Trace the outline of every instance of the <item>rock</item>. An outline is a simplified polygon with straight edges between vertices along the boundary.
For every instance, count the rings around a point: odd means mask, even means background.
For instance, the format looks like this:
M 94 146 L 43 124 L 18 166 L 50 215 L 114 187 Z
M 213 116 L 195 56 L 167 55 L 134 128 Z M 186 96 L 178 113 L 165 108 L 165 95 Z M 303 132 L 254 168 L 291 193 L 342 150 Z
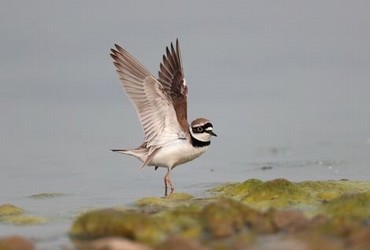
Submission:
M 175 237 L 171 237 L 164 242 L 158 246 L 157 245 L 156 249 L 165 250 L 210 250 L 210 248 L 204 246 L 198 241 L 182 237 L 174 236 Z
M 275 213 L 274 214 L 272 218 L 272 221 L 274 225 L 277 229 L 278 231 L 291 232 L 295 232 L 303 229 L 309 222 L 309 221 L 305 216 L 302 211 L 296 210 L 283 210 Z
M 180 205 L 185 205 L 194 197 L 186 193 L 173 193 L 171 194 L 170 194 L 165 197 L 148 197 L 140 199 L 135 202 L 135 205 L 139 207 L 141 212 L 142 211 L 151 214 L 159 212 L 165 209 L 167 209 L 177 207 Z
M 4 237 L 0 238 L 0 250 L 33 250 L 34 248 L 33 244 L 31 241 L 20 236 L 7 236 L 9 237 Z
M 73 224 L 70 232 L 70 236 L 75 239 L 95 239 L 103 237 L 118 236 L 132 240 L 147 243 L 151 243 L 155 242 L 162 237 L 159 233 L 162 231 L 157 230 L 159 226 L 155 219 L 151 219 L 148 215 L 141 213 L 130 211 L 126 211 L 114 209 L 102 209 L 100 210 L 90 211 L 77 218 Z
M 217 238 L 227 237 L 237 233 L 243 230 L 257 231 L 259 232 L 263 231 L 267 233 L 268 232 L 272 232 L 273 228 L 269 220 L 265 216 L 265 215 L 253 209 L 248 207 L 240 202 L 227 198 L 222 198 L 205 206 L 202 212 L 202 217 L 204 217 L 206 221 L 206 226 L 213 236 Z M 265 228 L 262 230 L 260 229 Z
M 345 249 L 352 246 L 356 249 L 368 249 L 367 239 L 370 235 L 368 228 L 370 213 L 370 182 L 340 181 L 319 181 L 293 182 L 283 179 L 278 179 L 264 182 L 256 179 L 252 179 L 241 183 L 229 183 L 213 190 L 217 195 L 207 198 L 197 199 L 185 193 L 174 193 L 164 198 L 144 198 L 139 200 L 131 210 L 113 209 L 102 209 L 88 212 L 78 217 L 73 224 L 70 233 L 71 237 L 81 249 L 118 249 L 126 244 L 133 248 L 154 249 L 162 250 L 181 249 L 203 250 L 214 249 Z
M 370 228 L 363 228 L 365 229 L 358 230 L 351 233 L 348 240 L 349 248 L 354 249 L 370 249 Z
M 360 220 L 370 219 L 370 191 L 363 193 L 345 194 L 335 199 L 325 203 L 321 207 L 321 211 L 331 216 L 344 218 L 348 218 Z
M 118 237 L 106 237 L 91 241 L 76 242 L 76 248 L 79 250 L 151 250 L 154 249 L 146 245 L 142 244 L 126 239 Z
M 5 204 L 0 206 L 0 222 L 3 222 L 11 224 L 22 225 L 39 224 L 47 222 L 46 218 L 44 218 L 36 216 L 29 215 L 25 215 L 23 209 L 13 205 L 9 204 Z
M 18 215 L 23 213 L 24 212 L 23 209 L 18 207 L 11 204 L 2 204 L 4 205 L 0 205 L 0 217 L 7 216 Z

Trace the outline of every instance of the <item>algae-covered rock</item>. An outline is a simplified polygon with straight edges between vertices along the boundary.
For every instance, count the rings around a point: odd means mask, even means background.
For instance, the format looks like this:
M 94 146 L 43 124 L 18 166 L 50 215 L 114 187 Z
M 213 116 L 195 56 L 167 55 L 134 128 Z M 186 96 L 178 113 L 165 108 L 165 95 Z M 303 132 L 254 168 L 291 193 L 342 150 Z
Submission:
M 77 218 L 73 224 L 70 233 L 71 237 L 77 239 L 94 239 L 102 237 L 115 236 L 120 236 L 129 239 L 142 242 L 149 243 L 155 242 L 164 236 L 160 235 L 161 231 L 157 230 L 159 226 L 154 219 L 145 214 L 131 211 L 126 211 L 114 209 L 102 209 L 88 212 Z
M 300 186 L 293 183 L 284 179 L 277 179 L 275 180 L 269 181 L 262 183 L 258 185 L 251 186 L 248 194 L 241 198 L 242 201 L 251 204 L 258 204 L 257 208 L 258 207 L 273 207 L 278 208 L 290 206 L 295 205 L 302 203 L 310 202 L 310 197 Z
M 23 213 L 24 212 L 23 209 L 11 204 L 2 204 L 4 205 L 0 205 L 0 219 L 1 221 L 1 217 L 6 216 L 18 215 Z
M 184 205 L 169 210 L 165 210 L 154 215 L 153 216 L 158 222 L 161 225 L 159 229 L 164 231 L 164 234 L 172 234 L 186 238 L 190 239 L 197 238 L 201 237 L 203 230 L 202 217 L 201 219 L 200 207 L 193 205 Z
M 264 182 L 255 178 L 241 183 L 228 183 L 213 190 L 217 195 L 206 198 L 198 199 L 184 193 L 174 193 L 164 198 L 145 198 L 138 200 L 132 210 L 104 209 L 88 212 L 78 217 L 71 228 L 70 235 L 75 239 L 93 239 L 105 237 L 117 237 L 145 245 L 153 249 L 178 250 L 180 246 L 187 246 L 183 249 L 260 249 L 345 249 L 351 246 L 366 250 L 369 245 L 366 241 L 366 237 L 370 234 L 369 228 L 370 208 L 370 182 L 348 181 L 317 181 L 293 182 L 283 179 L 278 179 Z
M 361 220 L 365 220 L 370 221 L 370 191 L 364 193 L 346 194 L 339 197 L 326 203 L 322 204 L 321 209 L 324 213 L 330 216 L 337 217 L 354 219 Z
M 298 185 L 287 180 L 283 179 L 277 179 L 270 181 L 263 182 L 255 179 L 251 179 L 239 184 L 234 184 L 231 186 L 227 185 L 215 190 L 224 195 L 230 196 L 239 199 L 245 203 L 256 208 L 263 209 L 267 209 L 271 207 L 278 208 L 286 207 L 303 203 L 307 203 L 312 201 L 308 193 Z
M 313 208 L 314 211 L 322 202 L 330 201 L 337 198 L 344 194 L 351 193 L 360 193 L 370 190 L 370 181 L 315 181 L 293 182 L 283 179 L 277 179 L 264 182 L 255 179 L 251 179 L 241 183 L 232 183 L 223 185 L 213 190 L 221 195 L 233 197 L 255 208 L 266 210 L 270 208 L 291 208 L 293 207 L 303 209 Z
M 20 225 L 41 224 L 47 222 L 46 218 L 43 218 L 38 216 L 28 215 L 24 214 L 24 210 L 23 209 L 13 205 L 9 204 L 5 204 L 0 206 L 0 222 L 2 222 L 10 224 Z
M 20 225 L 25 225 L 42 224 L 48 221 L 47 220 L 47 219 L 42 217 L 29 215 L 23 215 L 23 214 L 21 215 L 8 216 L 6 217 L 0 218 L 0 221 L 11 224 Z
M 256 231 L 261 232 L 268 233 L 273 231 L 273 227 L 268 219 L 265 215 L 239 202 L 232 199 L 222 198 L 205 206 L 202 212 L 202 214 L 206 221 L 206 226 L 207 228 L 215 238 L 226 237 L 237 233 L 243 230 Z
M 147 197 L 140 199 L 135 202 L 135 205 L 141 208 L 141 210 L 146 212 L 147 213 L 155 213 L 165 209 L 177 207 L 180 205 L 185 205 L 194 197 L 186 193 L 173 193 L 171 194 L 170 194 L 165 197 Z

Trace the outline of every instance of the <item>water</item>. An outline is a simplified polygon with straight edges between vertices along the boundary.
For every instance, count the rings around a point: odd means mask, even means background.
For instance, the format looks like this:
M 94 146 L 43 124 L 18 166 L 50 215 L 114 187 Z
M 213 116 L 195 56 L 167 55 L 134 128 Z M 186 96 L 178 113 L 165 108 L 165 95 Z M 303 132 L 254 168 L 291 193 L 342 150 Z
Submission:
M 0 223 L 0 235 L 20 234 L 35 240 L 41 249 L 50 249 L 68 245 L 67 234 L 74 217 L 90 208 L 128 206 L 141 197 L 162 195 L 164 170 L 138 169 L 140 164 L 136 159 L 110 152 L 110 148 L 138 146 L 142 141 L 142 132 L 132 105 L 122 93 L 108 51 L 115 42 L 124 46 L 142 62 L 151 72 L 156 73 L 165 47 L 179 36 L 189 91 L 189 120 L 202 116 L 211 119 L 218 137 L 213 139 L 211 147 L 201 158 L 175 169 L 171 175 L 177 191 L 186 192 L 198 196 L 206 195 L 206 190 L 220 183 L 255 178 L 263 179 L 286 178 L 293 181 L 327 179 L 345 179 L 368 180 L 370 176 L 370 83 L 370 60 L 369 5 L 366 1 L 361 4 L 313 1 L 302 3 L 282 1 L 278 4 L 243 2 L 228 3 L 216 2 L 209 3 L 165 1 L 155 5 L 141 2 L 79 3 L 52 3 L 40 1 L 20 5 L 14 1 L 3 3 L 0 15 L 0 118 L 0 204 L 9 203 L 25 208 L 27 214 L 45 217 L 49 220 L 43 225 L 21 226 Z M 31 196 L 43 193 L 56 195 L 39 199 Z

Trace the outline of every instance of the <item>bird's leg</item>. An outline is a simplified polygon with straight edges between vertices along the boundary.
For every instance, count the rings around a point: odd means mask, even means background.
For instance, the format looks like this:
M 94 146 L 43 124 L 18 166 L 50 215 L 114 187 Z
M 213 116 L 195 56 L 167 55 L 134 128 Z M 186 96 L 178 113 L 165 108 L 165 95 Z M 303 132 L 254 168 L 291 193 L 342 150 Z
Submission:
M 167 173 L 164 178 L 165 188 L 165 196 L 167 196 L 168 185 L 169 185 L 171 190 L 170 193 L 171 194 L 173 193 L 174 189 L 174 188 L 170 179 L 170 169 L 169 167 Z

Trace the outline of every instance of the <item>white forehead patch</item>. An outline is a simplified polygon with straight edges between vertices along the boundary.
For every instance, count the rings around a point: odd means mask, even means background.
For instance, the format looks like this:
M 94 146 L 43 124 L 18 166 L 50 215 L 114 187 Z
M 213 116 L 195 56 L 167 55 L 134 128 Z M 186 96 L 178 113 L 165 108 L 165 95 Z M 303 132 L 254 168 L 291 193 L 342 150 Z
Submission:
M 208 131 L 212 131 L 214 129 L 212 127 L 208 127 L 204 130 Z
M 186 81 L 184 77 L 183 82 L 183 86 L 186 86 Z

